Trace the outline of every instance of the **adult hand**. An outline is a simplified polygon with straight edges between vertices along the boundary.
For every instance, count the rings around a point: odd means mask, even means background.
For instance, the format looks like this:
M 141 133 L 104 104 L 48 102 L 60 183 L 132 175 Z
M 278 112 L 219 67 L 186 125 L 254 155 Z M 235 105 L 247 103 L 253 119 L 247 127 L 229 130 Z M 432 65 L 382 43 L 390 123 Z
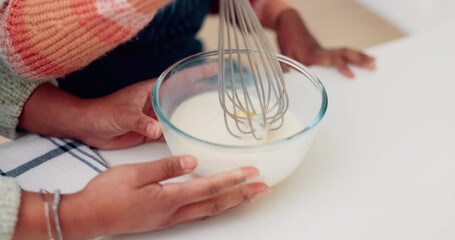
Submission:
M 219 214 L 242 203 L 251 201 L 254 197 L 269 193 L 269 187 L 263 183 L 256 183 L 242 184 L 247 180 L 255 177 L 259 174 L 256 168 L 246 167 L 210 177 L 200 178 L 181 183 L 174 183 L 160 184 L 161 181 L 191 172 L 197 165 L 196 159 L 189 156 L 178 156 L 147 163 L 126 165 L 112 168 L 93 179 L 81 192 L 63 197 L 60 208 L 62 227 L 65 239 L 72 237 L 76 239 L 89 237 L 151 231 L 172 226 L 176 224 L 202 220 Z
M 359 67 L 371 70 L 375 70 L 375 59 L 359 51 L 346 48 L 332 49 L 323 49 L 312 36 L 306 27 L 298 12 L 294 10 L 287 10 L 280 15 L 276 23 L 275 29 L 276 29 L 278 41 L 280 49 L 283 54 L 300 62 L 306 65 L 320 65 L 336 67 L 342 74 L 350 78 L 355 77 L 349 67 L 349 63 Z

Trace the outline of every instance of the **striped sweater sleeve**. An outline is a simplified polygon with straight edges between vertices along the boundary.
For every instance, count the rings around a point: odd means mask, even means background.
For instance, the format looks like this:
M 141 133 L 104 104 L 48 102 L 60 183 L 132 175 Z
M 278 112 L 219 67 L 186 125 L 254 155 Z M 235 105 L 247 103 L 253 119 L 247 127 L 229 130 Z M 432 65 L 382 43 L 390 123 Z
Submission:
M 0 135 L 10 138 L 14 138 L 18 136 L 16 130 L 18 123 L 18 119 L 21 114 L 24 104 L 35 89 L 43 83 L 50 82 L 56 85 L 56 81 L 26 81 L 20 78 L 8 69 L 5 63 L 0 60 Z
M 131 38 L 145 26 L 153 17 L 158 10 L 172 0 L 60 0 L 56 1 L 42 0 L 2 0 L 0 15 L 0 56 L 10 69 L 23 79 L 32 80 L 40 80 L 61 77 L 82 68 L 112 49 Z
M 17 221 L 17 217 L 19 212 L 20 200 L 20 190 L 19 186 L 15 183 L 13 179 L 4 177 L 0 177 L 0 239 L 8 240 L 12 238 Z

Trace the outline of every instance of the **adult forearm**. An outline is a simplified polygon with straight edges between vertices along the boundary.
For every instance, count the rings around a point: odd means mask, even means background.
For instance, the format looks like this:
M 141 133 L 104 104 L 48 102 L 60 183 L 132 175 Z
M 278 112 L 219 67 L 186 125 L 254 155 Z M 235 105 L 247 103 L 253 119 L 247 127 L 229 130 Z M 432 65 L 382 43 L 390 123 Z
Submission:
M 80 139 L 81 135 L 85 132 L 84 115 L 85 114 L 83 110 L 84 104 L 87 100 L 80 99 L 50 84 L 43 84 L 34 91 L 24 105 L 22 112 L 19 118 L 19 127 L 30 132 L 57 137 Z
M 43 202 L 40 197 L 38 193 L 34 193 L 28 192 L 23 191 L 21 195 L 21 203 L 19 212 L 18 216 L 18 220 L 13 237 L 13 239 L 48 239 L 46 220 L 45 215 Z
M 29 239 L 37 240 L 42 239 L 49 239 L 48 226 L 46 218 L 46 210 L 44 206 L 45 202 L 42 197 L 46 199 L 49 207 L 48 209 L 49 227 L 55 240 L 58 235 L 56 228 L 55 217 L 52 209 L 53 203 L 53 193 L 42 195 L 37 193 L 22 191 L 20 208 L 18 216 L 18 221 L 15 228 L 13 239 L 18 239 L 22 240 Z M 100 232 L 96 225 L 91 223 L 91 216 L 90 211 L 86 211 L 85 207 L 90 206 L 86 203 L 83 205 L 77 194 L 62 195 L 60 204 L 58 206 L 59 225 L 61 229 L 64 239 L 87 239 L 96 235 L 95 232 Z

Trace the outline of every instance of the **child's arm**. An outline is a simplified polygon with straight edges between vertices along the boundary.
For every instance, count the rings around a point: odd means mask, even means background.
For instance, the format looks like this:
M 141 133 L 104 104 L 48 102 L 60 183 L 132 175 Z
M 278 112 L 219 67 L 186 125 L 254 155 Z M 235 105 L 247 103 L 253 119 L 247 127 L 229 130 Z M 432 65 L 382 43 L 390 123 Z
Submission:
M 274 25 L 280 14 L 286 10 L 295 8 L 285 0 L 248 0 L 251 4 L 255 12 L 261 23 L 265 28 L 274 29 Z M 217 0 L 213 2 L 213 3 L 211 12 L 215 14 L 219 14 L 220 2 L 226 0 Z
M 158 9 L 172 0 L 106 0 L 102 1 L 88 0 L 57 1 L 41 0 L 0 0 L 0 56 L 16 74 L 25 79 L 32 80 L 48 79 L 62 76 L 80 69 L 135 35 L 152 19 Z
M 371 70 L 375 68 L 375 59 L 359 51 L 345 48 L 335 49 L 326 49 L 322 47 L 312 35 L 305 25 L 303 20 L 297 10 L 286 0 L 250 0 L 255 11 L 263 26 L 273 30 L 277 33 L 278 42 L 280 50 L 283 54 L 307 65 L 316 65 L 334 66 L 346 76 L 351 78 L 355 76 L 349 68 L 347 64 L 353 64 L 357 66 Z M 219 5 L 215 4 L 215 9 Z
M 307 65 L 322 65 L 335 67 L 344 75 L 350 78 L 354 77 L 353 72 L 349 69 L 348 65 L 351 64 L 371 70 L 375 69 L 375 59 L 359 51 L 346 48 L 332 49 L 326 49 L 321 46 L 308 30 L 298 12 L 294 9 L 287 9 L 279 14 L 274 23 L 274 28 L 277 34 L 278 43 L 281 51 L 284 55 L 288 56 Z

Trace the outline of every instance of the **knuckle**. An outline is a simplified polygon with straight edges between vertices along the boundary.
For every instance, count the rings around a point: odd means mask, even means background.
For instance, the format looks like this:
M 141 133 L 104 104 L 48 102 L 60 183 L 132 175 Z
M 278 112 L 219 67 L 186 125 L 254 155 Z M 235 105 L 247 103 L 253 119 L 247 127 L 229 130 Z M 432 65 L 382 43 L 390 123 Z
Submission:
M 252 194 L 245 188 L 247 187 L 242 187 L 244 186 L 238 188 L 238 193 L 240 197 L 241 197 L 243 201 L 246 201 L 252 198 Z
M 170 217 L 161 223 L 158 227 L 158 229 L 162 229 L 171 227 L 177 224 L 177 220 L 175 216 L 172 216 Z
M 135 182 L 139 180 L 140 176 L 140 175 L 139 171 L 135 168 L 127 165 L 122 165 L 124 166 L 117 166 L 111 169 L 111 171 L 115 171 L 126 179 L 126 182 Z
M 246 181 L 248 179 L 244 176 L 241 177 L 232 179 L 231 186 L 235 186 L 240 184 Z
M 135 128 L 137 129 L 141 129 L 146 123 L 145 119 L 141 118 L 138 118 L 135 123 Z
M 210 206 L 208 210 L 208 216 L 212 216 L 216 215 L 221 212 L 222 212 L 223 208 L 219 202 L 215 201 L 216 202 L 213 202 Z
M 221 189 L 220 187 L 213 183 L 210 183 L 207 189 L 207 195 L 208 197 L 212 197 L 218 195 L 220 193 Z
M 164 201 L 162 201 L 166 203 L 165 207 L 166 205 L 168 208 L 169 209 L 175 210 L 181 207 L 185 204 L 185 199 L 183 198 L 178 198 L 174 197 L 171 195 L 166 195 L 166 197 L 163 197 Z M 183 192 L 183 190 L 182 188 L 178 188 L 177 187 L 176 192 Z M 164 189 L 163 186 L 162 189 Z
M 152 87 L 149 87 L 150 83 L 151 82 L 146 82 L 148 83 L 144 84 L 144 87 L 139 89 L 137 96 L 139 96 L 139 99 L 141 99 L 141 97 L 146 97 L 146 98 L 151 95 L 151 91 Z
M 176 161 L 166 161 L 163 165 L 163 170 L 166 175 L 170 177 L 177 175 L 180 169 L 180 165 L 176 163 L 178 162 Z
M 128 168 L 127 171 L 127 176 L 131 179 L 129 180 L 135 181 L 135 182 L 140 180 L 140 174 L 138 170 L 134 168 Z
M 123 111 L 120 111 L 116 109 L 115 108 L 112 112 L 112 119 L 111 117 L 108 121 L 108 123 L 114 130 L 121 131 L 123 127 L 122 120 L 123 118 L 124 120 L 124 115 Z
M 343 68 L 345 65 L 345 63 L 343 59 L 339 58 L 337 58 L 335 62 L 335 66 L 337 66 L 339 68 Z
M 129 174 L 132 170 L 132 168 L 130 166 L 126 165 L 119 165 L 121 166 L 117 166 L 111 169 L 112 170 L 116 170 L 114 171 L 120 172 L 124 174 Z

